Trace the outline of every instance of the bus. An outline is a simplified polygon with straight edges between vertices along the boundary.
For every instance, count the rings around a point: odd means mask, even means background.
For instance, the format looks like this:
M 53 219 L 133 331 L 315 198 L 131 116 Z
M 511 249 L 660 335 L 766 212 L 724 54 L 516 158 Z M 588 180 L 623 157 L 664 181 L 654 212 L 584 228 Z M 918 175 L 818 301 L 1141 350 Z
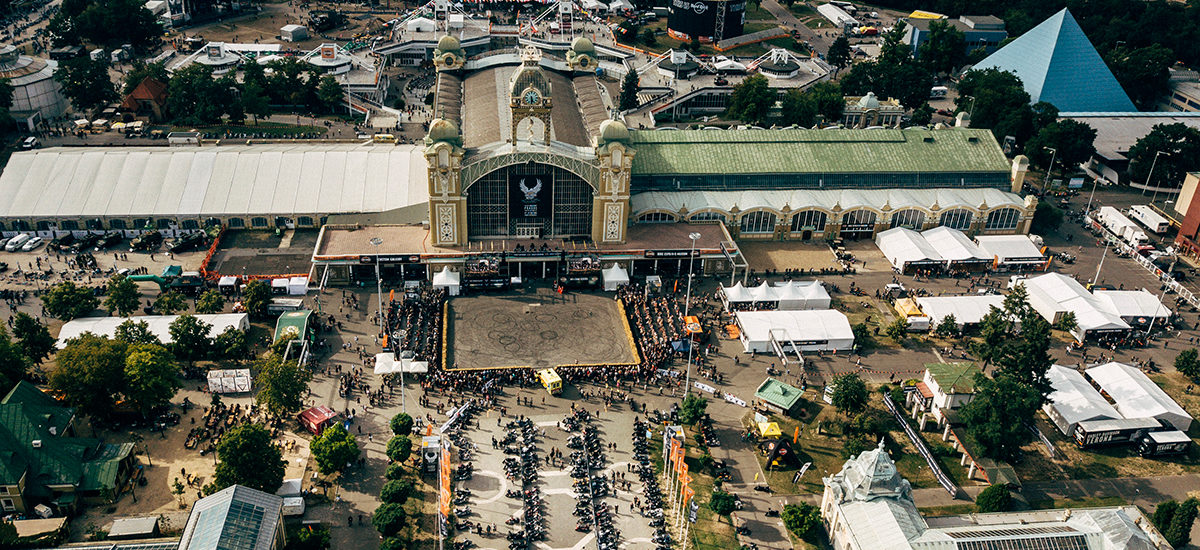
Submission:
M 944 98 L 947 96 L 949 89 L 945 86 L 933 86 L 930 91 L 930 99 L 935 99 Z
M 562 393 L 562 382 L 561 378 L 554 369 L 544 369 L 537 371 L 537 376 L 540 381 L 549 394 L 553 396 Z

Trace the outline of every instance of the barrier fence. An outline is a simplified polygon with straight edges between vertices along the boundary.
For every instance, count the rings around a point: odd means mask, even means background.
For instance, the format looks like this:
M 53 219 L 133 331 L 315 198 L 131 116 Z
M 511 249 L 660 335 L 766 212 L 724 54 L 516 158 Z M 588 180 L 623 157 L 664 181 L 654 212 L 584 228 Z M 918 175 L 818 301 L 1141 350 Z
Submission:
M 957 495 L 958 489 L 954 483 L 942 470 L 940 465 L 930 451 L 922 438 L 913 429 L 907 420 L 894 403 L 889 395 L 884 394 L 883 399 L 887 407 L 904 430 L 907 436 L 927 463 L 940 485 L 952 496 Z

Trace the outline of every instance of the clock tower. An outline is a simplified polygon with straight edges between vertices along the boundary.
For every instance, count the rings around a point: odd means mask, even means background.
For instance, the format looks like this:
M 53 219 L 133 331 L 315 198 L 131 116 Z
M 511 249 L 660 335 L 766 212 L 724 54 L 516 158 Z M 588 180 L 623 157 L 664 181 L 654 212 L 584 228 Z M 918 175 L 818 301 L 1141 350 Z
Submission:
M 551 110 L 552 104 L 550 80 L 539 65 L 541 54 L 539 50 L 532 46 L 527 46 L 521 53 L 522 65 L 513 75 L 510 81 L 511 141 L 515 147 L 518 140 L 518 125 L 527 118 L 533 119 L 530 128 L 531 139 L 536 125 L 540 122 L 542 129 L 542 141 L 548 145 L 551 137 Z

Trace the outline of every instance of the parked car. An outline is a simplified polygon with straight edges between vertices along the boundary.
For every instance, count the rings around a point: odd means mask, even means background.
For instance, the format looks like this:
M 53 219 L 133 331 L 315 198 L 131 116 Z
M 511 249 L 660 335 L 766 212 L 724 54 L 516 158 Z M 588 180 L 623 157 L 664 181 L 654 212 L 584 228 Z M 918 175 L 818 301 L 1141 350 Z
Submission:
M 25 243 L 20 249 L 24 252 L 28 252 L 32 251 L 36 249 L 44 244 L 44 239 L 41 237 L 34 236 Z
M 5 246 L 5 250 L 9 252 L 17 251 L 33 236 L 27 233 L 23 233 L 9 239 Z

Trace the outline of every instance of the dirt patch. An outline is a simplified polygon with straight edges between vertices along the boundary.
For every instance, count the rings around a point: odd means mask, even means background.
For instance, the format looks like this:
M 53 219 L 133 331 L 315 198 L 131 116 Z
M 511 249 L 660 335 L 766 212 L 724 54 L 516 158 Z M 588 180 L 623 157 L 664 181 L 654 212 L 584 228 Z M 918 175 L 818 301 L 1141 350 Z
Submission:
M 738 246 L 752 269 L 759 271 L 768 269 L 773 270 L 801 269 L 806 270 L 841 269 L 832 252 L 824 242 L 819 244 L 796 242 L 763 241 L 765 242 L 739 242 Z

